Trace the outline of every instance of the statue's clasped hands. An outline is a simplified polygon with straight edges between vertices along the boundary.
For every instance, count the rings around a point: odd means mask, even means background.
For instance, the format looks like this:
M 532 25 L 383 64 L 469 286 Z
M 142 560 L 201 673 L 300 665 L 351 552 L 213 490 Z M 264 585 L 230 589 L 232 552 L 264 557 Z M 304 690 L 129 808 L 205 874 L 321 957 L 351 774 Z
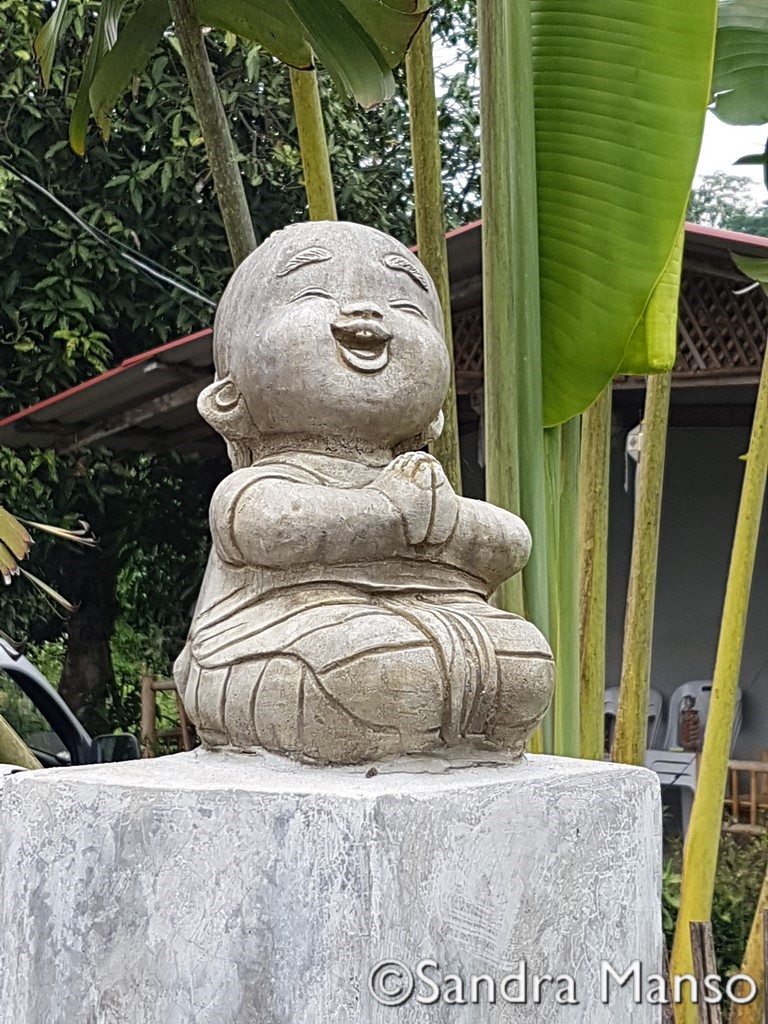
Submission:
M 427 545 L 442 545 L 449 539 L 454 530 L 459 512 L 459 499 L 448 480 L 442 467 L 437 459 L 425 452 L 413 452 L 397 456 L 381 473 L 371 486 L 386 495 L 402 515 L 407 542 L 412 546 Z

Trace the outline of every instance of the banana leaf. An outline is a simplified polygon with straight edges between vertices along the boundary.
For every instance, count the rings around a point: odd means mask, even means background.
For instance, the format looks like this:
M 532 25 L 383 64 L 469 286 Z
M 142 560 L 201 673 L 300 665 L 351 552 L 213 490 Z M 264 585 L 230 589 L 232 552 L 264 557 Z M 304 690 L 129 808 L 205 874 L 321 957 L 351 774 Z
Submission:
M 94 546 L 97 542 L 91 534 L 89 525 L 81 520 L 76 529 L 68 529 L 16 518 L 0 506 L 0 576 L 7 585 L 11 583 L 14 576 L 22 576 L 29 580 L 46 598 L 54 601 L 70 613 L 76 610 L 74 606 L 45 582 L 23 568 L 20 564 L 27 556 L 34 541 L 25 527 L 29 526 L 44 531 L 58 538 L 70 541 L 86 546 Z
M 717 10 L 717 0 L 615 0 L 608 11 L 603 0 L 532 0 L 532 14 L 542 319 L 542 357 L 545 425 L 558 424 L 587 409 L 629 356 L 636 373 L 668 369 L 673 351 L 655 352 L 645 363 L 640 328 L 658 287 L 662 311 L 674 298 L 679 281 L 674 254 L 696 164 L 710 90 Z
M 195 0 L 195 10 L 201 24 L 236 34 L 258 44 L 285 63 L 301 69 L 310 68 L 316 54 L 344 94 L 367 108 L 391 98 L 396 88 L 392 71 L 403 59 L 413 37 L 429 10 L 428 0 Z M 110 113 L 120 96 L 127 91 L 172 23 L 167 0 L 142 0 L 119 32 L 117 27 L 124 0 L 101 0 L 93 39 L 89 49 L 70 125 L 70 142 L 75 152 L 84 153 L 88 113 L 94 114 L 104 136 L 108 137 Z M 67 0 L 62 0 L 38 34 L 35 45 L 44 83 L 48 84 L 58 42 L 66 23 Z
M 682 267 L 685 231 L 684 221 L 680 226 L 677 240 L 669 261 L 654 289 L 641 319 L 634 331 L 619 372 L 631 375 L 667 372 L 672 369 L 676 360 L 677 348 L 677 328 L 680 284 Z
M 26 557 L 32 543 L 32 539 L 24 526 L 4 508 L 0 507 L 0 573 L 6 584 L 10 584 L 12 576 L 19 574 L 20 568 L 18 563 Z
M 717 41 L 713 81 L 714 113 L 724 122 L 735 125 L 763 124 L 768 122 L 768 10 L 763 0 L 721 0 L 719 7 Z

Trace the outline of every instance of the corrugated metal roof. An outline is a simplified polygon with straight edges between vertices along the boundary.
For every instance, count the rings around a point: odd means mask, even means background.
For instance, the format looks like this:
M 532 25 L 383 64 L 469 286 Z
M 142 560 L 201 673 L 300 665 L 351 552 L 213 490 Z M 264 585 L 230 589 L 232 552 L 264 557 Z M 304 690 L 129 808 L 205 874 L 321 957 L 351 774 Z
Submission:
M 212 329 L 207 329 L 129 358 L 111 370 L 0 421 L 0 443 L 12 447 L 50 447 L 65 451 L 101 441 L 115 449 L 193 448 L 206 441 L 215 443 L 215 437 L 196 411 L 196 395 L 213 378 Z
M 196 396 L 213 377 L 212 332 L 209 328 L 132 357 L 111 370 L 0 421 L 0 444 L 15 448 L 50 447 L 64 452 L 101 441 L 116 450 L 159 450 L 196 451 L 222 445 L 220 440 L 197 413 Z M 480 304 L 482 249 L 480 220 L 447 234 L 453 312 Z M 768 256 L 768 239 L 689 224 L 686 228 L 687 248 L 707 249 L 714 255 L 731 248 L 745 254 Z

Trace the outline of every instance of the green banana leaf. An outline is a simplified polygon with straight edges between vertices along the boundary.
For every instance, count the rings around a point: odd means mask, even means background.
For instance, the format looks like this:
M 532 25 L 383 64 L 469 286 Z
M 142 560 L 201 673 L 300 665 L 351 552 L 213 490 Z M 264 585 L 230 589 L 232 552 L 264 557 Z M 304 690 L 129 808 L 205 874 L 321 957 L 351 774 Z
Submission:
M 731 258 L 744 275 L 759 283 L 760 287 L 768 294 L 768 259 L 756 257 L 749 257 L 731 252 Z
M 735 125 L 763 124 L 768 122 L 768 8 L 763 0 L 721 0 L 719 7 L 717 41 L 713 82 L 714 112 L 724 122 Z
M 258 44 L 285 63 L 300 68 L 312 67 L 313 53 L 321 60 L 343 93 L 367 108 L 391 98 L 395 88 L 392 70 L 403 60 L 411 40 L 429 10 L 428 0 L 195 0 L 196 12 L 201 24 L 233 33 Z M 124 0 L 101 0 L 94 36 L 90 46 L 70 125 L 70 142 L 75 152 L 84 153 L 88 114 L 92 112 L 104 136 L 108 135 L 110 114 L 119 97 L 129 88 L 134 77 L 139 74 L 172 22 L 167 0 L 143 0 L 119 32 L 117 27 Z M 48 85 L 59 37 L 65 26 L 68 0 L 61 0 L 34 42 L 44 83 Z
M 651 372 L 670 365 L 673 349 L 643 361 L 639 329 L 658 285 L 668 304 L 676 293 L 675 279 L 664 275 L 670 269 L 696 165 L 710 89 L 717 11 L 716 0 L 613 0 L 608 11 L 604 0 L 532 0 L 533 60 L 535 96 L 542 328 L 542 351 L 545 424 L 552 426 L 584 411 L 620 369 L 629 350 L 635 372 Z
M 677 352 L 677 331 L 679 296 L 685 234 L 685 222 L 680 225 L 676 243 L 669 261 L 654 289 L 644 313 L 633 334 L 619 372 L 631 375 L 666 372 L 674 368 Z

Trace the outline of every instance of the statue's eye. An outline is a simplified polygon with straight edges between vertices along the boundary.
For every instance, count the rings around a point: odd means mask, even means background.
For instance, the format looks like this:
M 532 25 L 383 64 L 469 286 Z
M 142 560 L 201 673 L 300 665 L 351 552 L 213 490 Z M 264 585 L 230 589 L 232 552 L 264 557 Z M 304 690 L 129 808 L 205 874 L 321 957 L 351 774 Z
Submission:
M 333 297 L 327 292 L 321 288 L 311 287 L 307 287 L 294 295 L 290 300 L 290 302 L 295 302 L 303 299 L 316 297 L 326 299 L 330 299 Z
M 429 321 L 429 318 L 422 308 L 413 303 L 406 300 L 392 299 L 388 304 L 393 308 L 398 309 L 418 316 L 425 320 Z

